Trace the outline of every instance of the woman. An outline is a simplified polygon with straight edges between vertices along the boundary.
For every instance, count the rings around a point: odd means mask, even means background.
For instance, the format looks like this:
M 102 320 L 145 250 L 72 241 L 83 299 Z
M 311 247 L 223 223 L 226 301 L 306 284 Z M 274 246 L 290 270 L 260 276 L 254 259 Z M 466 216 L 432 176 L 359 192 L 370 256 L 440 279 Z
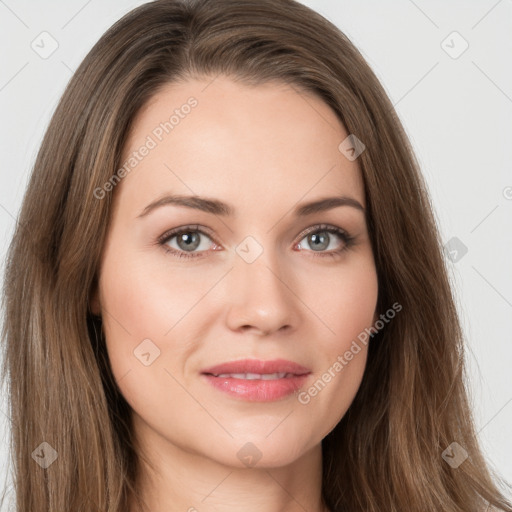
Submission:
M 309 9 L 291 0 L 156 1 L 131 11 L 98 41 L 73 77 L 53 117 L 36 161 L 7 261 L 5 288 L 5 377 L 9 377 L 17 511 L 78 510 L 84 511 L 194 510 L 297 511 L 512 511 L 512 506 L 493 481 L 477 442 L 463 378 L 462 336 L 426 188 L 406 136 L 383 89 L 357 50 L 337 28 Z

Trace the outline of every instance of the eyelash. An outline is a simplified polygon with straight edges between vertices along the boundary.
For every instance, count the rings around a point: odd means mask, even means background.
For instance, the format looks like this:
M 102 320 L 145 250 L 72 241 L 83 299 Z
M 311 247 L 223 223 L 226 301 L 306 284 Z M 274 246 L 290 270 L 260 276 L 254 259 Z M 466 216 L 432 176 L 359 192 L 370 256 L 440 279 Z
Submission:
M 329 257 L 334 258 L 341 255 L 345 251 L 351 248 L 355 242 L 355 238 L 340 228 L 330 225 L 322 224 L 311 227 L 301 233 L 299 242 L 309 235 L 315 233 L 321 233 L 326 232 L 338 235 L 344 243 L 343 248 L 325 252 L 307 251 L 315 253 L 312 257 Z M 185 251 L 178 251 L 167 246 L 167 242 L 176 236 L 185 233 L 197 232 L 206 236 L 212 239 L 212 236 L 198 225 L 189 225 L 167 231 L 157 239 L 157 243 L 162 246 L 166 253 L 170 253 L 179 258 L 193 258 L 202 257 L 201 253 L 206 251 L 201 251 L 198 253 L 188 253 Z M 215 240 L 211 240 L 216 244 Z

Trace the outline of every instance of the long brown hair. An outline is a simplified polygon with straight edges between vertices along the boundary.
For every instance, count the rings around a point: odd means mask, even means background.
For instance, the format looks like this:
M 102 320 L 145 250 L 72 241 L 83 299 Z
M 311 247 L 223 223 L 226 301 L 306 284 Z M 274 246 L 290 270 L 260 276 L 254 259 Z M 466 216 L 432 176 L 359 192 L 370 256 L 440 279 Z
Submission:
M 7 258 L 3 300 L 5 310 L 3 379 L 8 379 L 12 426 L 11 448 L 17 512 L 92 511 L 124 512 L 137 498 L 138 455 L 132 435 L 130 409 L 118 389 L 109 365 L 100 319 L 92 315 L 87 301 L 96 284 L 96 273 L 111 214 L 112 192 L 99 199 L 97 193 L 120 168 L 123 145 L 136 113 L 162 86 L 194 77 L 214 78 L 221 73 L 249 85 L 280 80 L 300 91 L 313 92 L 332 108 L 350 134 L 355 134 L 367 147 L 358 160 L 365 183 L 368 226 L 378 274 L 380 314 L 397 301 L 403 308 L 369 343 L 367 366 L 359 391 L 345 416 L 323 442 L 323 498 L 332 511 L 369 512 L 484 512 L 490 504 L 500 511 L 512 512 L 512 504 L 501 492 L 480 451 L 466 388 L 463 339 L 438 232 L 425 183 L 399 119 L 378 80 L 356 48 L 340 30 L 317 13 L 292 0 L 157 0 L 134 9 L 111 27 L 89 53 L 72 78 L 52 118 L 36 160 Z M 469 454 L 466 460 L 454 468 L 441 455 L 455 442 Z M 38 456 L 47 462 L 47 468 L 35 462 Z

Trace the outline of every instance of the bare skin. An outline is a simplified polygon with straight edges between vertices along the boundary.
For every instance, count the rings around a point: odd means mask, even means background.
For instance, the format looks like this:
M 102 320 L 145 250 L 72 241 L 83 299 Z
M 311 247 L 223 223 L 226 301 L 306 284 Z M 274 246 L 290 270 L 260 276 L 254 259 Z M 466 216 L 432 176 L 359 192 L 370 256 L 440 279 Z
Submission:
M 363 210 L 345 205 L 302 216 L 294 215 L 296 206 L 326 197 L 349 196 L 366 208 L 363 180 L 357 162 L 348 160 L 337 148 L 348 134 L 333 112 L 322 100 L 278 82 L 250 87 L 222 76 L 166 86 L 138 114 L 124 150 L 123 162 L 151 136 L 158 143 L 115 188 L 113 216 L 102 257 L 98 292 L 92 299 L 93 310 L 102 315 L 112 369 L 120 389 L 133 410 L 137 444 L 154 468 L 145 465 L 140 487 L 151 512 L 285 512 L 327 512 L 321 497 L 321 442 L 345 414 L 360 386 L 368 354 L 366 345 L 315 395 L 300 401 L 296 392 L 277 400 L 254 402 L 228 395 L 207 383 L 200 372 L 209 366 L 239 359 L 288 359 L 312 370 L 301 390 L 307 391 L 350 347 L 359 334 L 375 322 L 378 287 L 376 270 Z M 140 216 L 149 204 L 169 194 L 214 198 L 230 205 L 234 215 L 221 215 L 173 204 L 157 207 Z M 159 142 L 153 131 L 192 95 L 199 103 Z M 184 227 L 200 243 L 191 249 L 179 233 L 160 244 L 158 239 L 169 230 Z M 326 232 L 319 224 L 340 228 L 355 239 L 350 245 L 337 233 Z M 152 361 L 148 366 L 133 354 L 145 339 L 144 351 Z M 239 454 L 243 446 L 253 456 L 250 463 Z M 250 263 L 245 255 L 259 255 Z

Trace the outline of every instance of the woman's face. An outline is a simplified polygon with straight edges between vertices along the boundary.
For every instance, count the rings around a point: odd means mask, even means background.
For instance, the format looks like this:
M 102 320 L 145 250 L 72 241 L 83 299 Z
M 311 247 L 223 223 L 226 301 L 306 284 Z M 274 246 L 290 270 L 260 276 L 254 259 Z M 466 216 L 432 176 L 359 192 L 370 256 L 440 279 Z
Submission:
M 222 76 L 212 80 L 194 80 L 162 89 L 139 113 L 125 146 L 122 163 L 128 162 L 120 182 L 105 193 L 114 193 L 114 208 L 99 275 L 99 294 L 93 297 L 93 309 L 102 315 L 109 357 L 119 388 L 134 412 L 134 423 L 139 439 L 162 457 L 180 450 L 231 466 L 281 466 L 292 462 L 319 444 L 345 414 L 360 385 L 368 349 L 357 337 L 376 320 L 377 286 L 376 270 L 364 215 L 365 201 L 364 186 L 357 160 L 349 159 L 338 148 L 348 135 L 332 110 L 319 98 L 279 83 L 254 86 L 240 85 Z M 255 359 L 256 364 L 213 369 L 220 364 Z M 317 202 L 342 196 L 350 199 L 345 202 Z

